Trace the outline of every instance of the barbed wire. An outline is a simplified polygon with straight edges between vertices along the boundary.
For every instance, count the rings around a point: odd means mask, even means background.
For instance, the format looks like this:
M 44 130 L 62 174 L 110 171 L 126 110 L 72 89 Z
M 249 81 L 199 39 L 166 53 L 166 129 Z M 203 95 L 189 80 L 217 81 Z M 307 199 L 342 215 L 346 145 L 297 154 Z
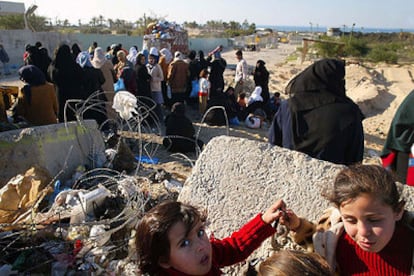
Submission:
M 56 198 L 50 207 L 40 207 L 50 193 L 50 189 L 58 179 L 68 168 L 67 162 L 72 151 L 72 146 L 67 155 L 62 169 L 45 187 L 38 195 L 34 204 L 21 214 L 17 220 L 12 223 L 0 223 L 0 246 L 0 264 L 10 264 L 13 257 L 17 256 L 23 252 L 31 252 L 35 250 L 56 251 L 60 254 L 76 257 L 79 262 L 96 268 L 102 265 L 94 258 L 87 258 L 88 254 L 99 254 L 94 252 L 105 252 L 106 256 L 128 255 L 129 244 L 132 237 L 131 232 L 150 204 L 150 198 L 142 190 L 143 183 L 152 182 L 146 177 L 138 176 L 142 156 L 146 156 L 151 160 L 156 159 L 160 144 L 154 141 L 154 137 L 170 140 L 175 139 L 181 139 L 194 143 L 195 155 L 195 160 L 182 153 L 171 153 L 171 157 L 180 160 L 184 160 L 193 167 L 202 150 L 197 142 L 199 138 L 202 126 L 198 127 L 194 139 L 176 135 L 162 136 L 162 125 L 155 111 L 156 104 L 153 100 L 146 97 L 137 97 L 137 113 L 126 121 L 110 110 L 111 102 L 102 100 L 109 92 L 94 92 L 86 101 L 76 100 L 69 100 L 65 106 L 65 126 L 68 127 L 67 112 L 73 112 L 79 125 L 84 128 L 89 128 L 85 120 L 95 117 L 104 142 L 109 136 L 114 135 L 119 137 L 114 148 L 119 148 L 121 142 L 125 142 L 131 149 L 136 158 L 137 164 L 134 173 L 128 174 L 110 168 L 102 167 L 98 157 L 100 149 L 95 142 L 93 135 L 88 133 L 92 142 L 89 149 L 82 148 L 81 141 L 77 141 L 83 153 L 91 163 L 90 169 L 79 176 L 68 188 L 67 194 L 74 193 L 71 200 L 78 202 L 75 217 L 73 212 L 74 208 L 67 199 L 63 205 L 58 205 Z M 99 205 L 97 201 L 89 206 L 85 198 L 101 188 L 108 195 Z M 31 272 L 42 266 L 57 261 L 51 253 L 45 259 L 34 266 L 27 268 L 25 272 Z M 201 121 L 203 123 L 209 111 L 219 108 L 223 110 L 226 121 L 226 131 L 229 136 L 229 123 L 224 107 L 215 106 L 206 111 Z M 82 241 L 81 251 L 76 254 L 73 252 L 77 241 Z M 92 229 L 100 229 L 95 236 L 91 237 L 90 233 Z M 109 166 L 114 161 L 108 160 Z M 58 242 L 59 246 L 53 244 Z

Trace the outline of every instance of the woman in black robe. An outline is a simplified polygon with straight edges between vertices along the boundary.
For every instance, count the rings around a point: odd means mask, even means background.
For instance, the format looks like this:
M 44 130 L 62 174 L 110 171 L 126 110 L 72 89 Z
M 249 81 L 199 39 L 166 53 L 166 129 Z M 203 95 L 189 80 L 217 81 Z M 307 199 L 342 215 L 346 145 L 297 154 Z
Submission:
M 348 165 L 362 161 L 364 149 L 364 139 L 362 121 L 364 117 L 358 106 L 345 94 L 345 64 L 343 60 L 329 59 L 322 59 L 311 65 L 290 81 L 286 88 L 286 92 L 290 95 L 289 99 L 283 102 L 275 116 L 269 134 L 269 143 L 285 147 L 305 153 L 315 158 L 341 164 Z
M 86 108 L 86 112 L 83 113 L 83 119 L 95 119 L 100 127 L 103 122 L 107 119 L 105 106 L 106 98 L 104 94 L 98 92 L 102 92 L 102 85 L 105 81 L 102 71 L 93 67 L 90 60 L 90 55 L 87 51 L 83 51 L 78 54 L 76 61 L 82 69 L 83 73 L 83 83 L 82 83 L 84 95 L 82 97 L 83 101 L 88 99 L 88 102 L 83 106 Z M 97 97 L 89 97 L 94 94 Z
M 213 61 L 209 63 L 210 68 L 211 68 L 209 76 L 209 80 L 211 84 L 209 98 L 212 99 L 219 97 L 223 94 L 225 84 L 223 75 L 226 68 L 227 64 L 226 60 L 221 57 L 220 52 L 216 52 L 215 54 L 214 52 L 214 57 Z M 211 61 L 212 56 L 208 56 L 208 61 L 210 60 Z
M 262 89 L 261 95 L 263 99 L 263 103 L 265 106 L 268 102 L 270 98 L 269 89 L 268 82 L 269 84 L 269 73 L 266 67 L 265 66 L 265 62 L 262 60 L 258 60 L 256 64 L 256 66 L 253 72 L 253 76 L 255 84 L 255 86 L 260 86 Z
M 54 83 L 58 97 L 59 107 L 59 112 L 58 116 L 59 122 L 64 122 L 64 108 L 67 100 L 74 99 L 84 99 L 83 86 L 83 72 L 80 66 L 74 61 L 70 48 L 67 44 L 61 44 L 55 52 L 54 58 L 48 68 L 48 75 L 50 80 Z M 67 114 L 67 120 L 70 121 L 76 120 L 75 113 L 68 107 Z M 71 103 L 73 110 L 75 105 Z

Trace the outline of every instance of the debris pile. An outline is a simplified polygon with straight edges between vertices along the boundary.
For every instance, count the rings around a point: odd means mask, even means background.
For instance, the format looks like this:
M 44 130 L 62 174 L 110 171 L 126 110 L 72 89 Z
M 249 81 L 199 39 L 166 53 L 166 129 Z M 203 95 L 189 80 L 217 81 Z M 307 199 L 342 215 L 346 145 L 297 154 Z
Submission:
M 103 123 L 100 127 L 106 146 L 105 155 L 108 159 L 104 162 L 96 162 L 94 156 L 104 153 L 95 153 L 91 155 L 91 164 L 80 164 L 72 173 L 70 179 L 59 179 L 60 175 L 52 177 L 46 168 L 35 166 L 10 179 L 7 184 L 0 189 L 0 275 L 21 274 L 72 275 L 76 273 L 126 275 L 137 275 L 135 240 L 135 226 L 144 213 L 162 200 L 176 199 L 182 187 L 182 183 L 174 179 L 171 174 L 161 169 L 144 168 L 144 165 L 153 164 L 157 161 L 156 154 L 159 146 L 149 138 L 159 136 L 159 121 L 149 125 L 146 119 L 154 117 L 150 106 L 139 104 L 135 115 L 127 120 L 120 119 Z M 88 108 L 95 108 L 93 96 L 89 102 L 84 102 L 76 112 L 79 124 L 86 127 L 82 118 Z
M 98 275 L 103 273 L 128 274 L 125 270 L 130 270 L 131 274 L 136 273 L 134 235 L 134 227 L 142 215 L 159 201 L 167 198 L 155 199 L 148 188 L 153 182 L 163 186 L 177 184 L 167 172 L 159 170 L 151 174 L 149 178 L 125 175 L 109 169 L 96 169 L 80 174 L 81 168 L 74 173 L 72 186 L 63 185 L 59 180 L 52 180 L 45 169 L 34 166 L 24 174 L 14 177 L 0 191 L 0 231 L 0 274 L 18 273 L 42 273 L 54 275 L 61 275 L 74 272 L 97 273 Z M 170 194 L 176 199 L 180 185 L 173 187 L 176 192 Z

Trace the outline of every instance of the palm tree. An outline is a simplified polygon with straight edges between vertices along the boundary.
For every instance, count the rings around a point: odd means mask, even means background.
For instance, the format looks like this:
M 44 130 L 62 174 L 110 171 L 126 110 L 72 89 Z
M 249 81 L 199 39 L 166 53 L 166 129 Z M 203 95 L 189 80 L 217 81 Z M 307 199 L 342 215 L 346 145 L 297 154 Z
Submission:
M 108 24 L 110 29 L 112 29 L 114 25 L 114 21 L 113 20 L 109 18 L 108 20 L 107 18 Z
M 93 26 L 91 27 L 95 27 L 97 25 L 98 19 L 97 17 L 92 17 L 91 22 L 90 20 L 90 24 Z
M 100 27 L 103 27 L 103 22 L 105 22 L 105 20 L 104 16 L 100 15 L 99 16 L 99 23 Z

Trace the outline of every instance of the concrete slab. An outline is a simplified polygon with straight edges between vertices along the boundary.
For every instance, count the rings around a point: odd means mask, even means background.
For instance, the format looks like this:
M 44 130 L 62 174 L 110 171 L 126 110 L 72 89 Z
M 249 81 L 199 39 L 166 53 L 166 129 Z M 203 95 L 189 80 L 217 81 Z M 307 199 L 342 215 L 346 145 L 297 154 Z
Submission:
M 10 178 L 22 173 L 34 165 L 38 165 L 47 169 L 52 177 L 58 176 L 59 179 L 64 180 L 69 178 L 78 165 L 84 165 L 95 167 L 94 162 L 101 163 L 104 158 L 104 152 L 105 148 L 103 138 L 97 127 L 97 123 L 93 120 L 86 120 L 82 126 L 75 122 L 68 122 L 66 128 L 64 123 L 8 131 L 0 133 L 0 187 L 4 186 Z

